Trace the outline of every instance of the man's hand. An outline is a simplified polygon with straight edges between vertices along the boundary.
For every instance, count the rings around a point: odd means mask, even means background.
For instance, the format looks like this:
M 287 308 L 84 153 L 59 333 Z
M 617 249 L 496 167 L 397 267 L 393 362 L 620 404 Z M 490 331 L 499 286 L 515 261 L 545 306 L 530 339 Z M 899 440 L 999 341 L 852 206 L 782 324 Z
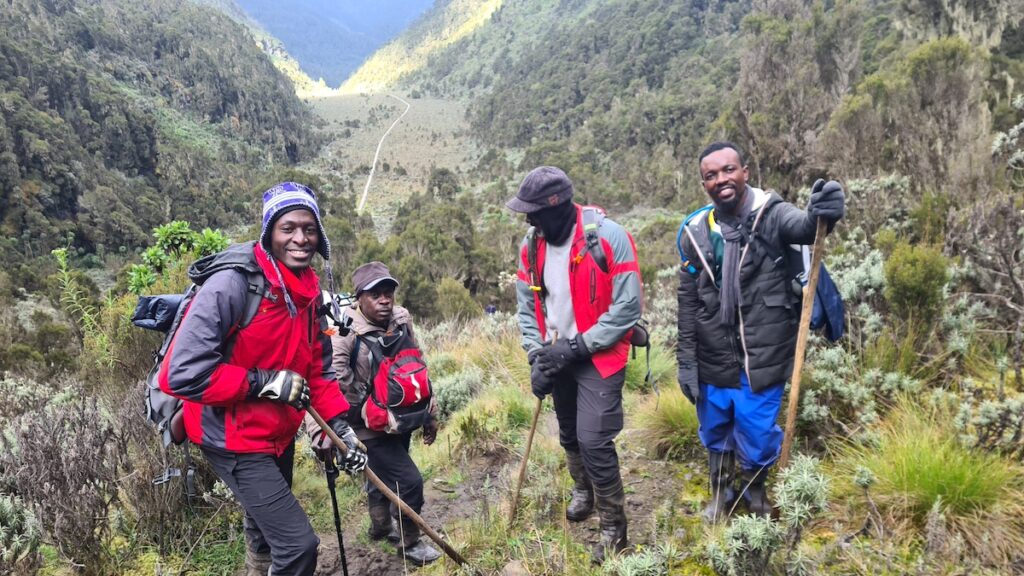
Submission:
M 436 439 L 438 431 L 438 423 L 432 416 L 429 421 L 424 424 L 422 434 L 424 445 L 432 445 Z
M 572 364 L 590 357 L 591 353 L 588 349 L 581 334 L 577 334 L 574 339 L 561 338 L 551 345 L 541 349 L 535 358 L 534 365 L 549 378 L 553 377 Z
M 365 468 L 367 457 L 354 432 L 343 417 L 339 415 L 331 419 L 328 423 L 330 427 L 346 445 L 348 451 L 344 456 L 340 456 L 340 451 L 327 434 L 322 430 L 316 430 L 310 434 L 310 444 L 319 459 L 326 462 L 330 458 L 336 460 L 340 469 L 353 476 Z
M 812 187 L 808 210 L 809 215 L 813 218 L 823 218 L 829 222 L 836 222 L 844 216 L 845 194 L 840 183 L 833 180 L 826 182 L 822 179 L 818 179 Z
M 248 372 L 249 388 L 248 399 L 266 399 L 290 405 L 297 409 L 302 410 L 309 406 L 310 398 L 308 384 L 305 378 L 296 373 L 289 370 L 276 371 L 257 369 L 252 369 Z
M 539 364 L 534 364 L 531 368 L 531 376 L 530 374 L 532 392 L 538 399 L 543 400 L 545 396 L 553 391 L 555 381 L 553 376 L 548 376 L 540 369 Z
M 698 369 L 695 362 L 680 362 L 677 377 L 680 388 L 684 396 L 694 405 L 700 400 L 700 389 L 698 375 Z

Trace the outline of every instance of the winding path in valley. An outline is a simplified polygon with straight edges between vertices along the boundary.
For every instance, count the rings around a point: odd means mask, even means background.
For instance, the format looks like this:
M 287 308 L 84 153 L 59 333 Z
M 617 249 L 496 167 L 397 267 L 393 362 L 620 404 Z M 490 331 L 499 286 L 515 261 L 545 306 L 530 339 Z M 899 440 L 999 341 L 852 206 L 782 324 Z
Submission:
M 370 186 L 374 176 L 380 153 L 385 140 L 395 126 L 401 121 L 411 108 L 411 105 L 405 100 L 399 97 L 389 93 L 388 96 L 404 104 L 406 107 L 402 113 L 391 125 L 388 129 L 381 137 L 376 148 L 376 150 L 361 198 L 357 208 L 357 212 L 362 214 L 367 199 Z

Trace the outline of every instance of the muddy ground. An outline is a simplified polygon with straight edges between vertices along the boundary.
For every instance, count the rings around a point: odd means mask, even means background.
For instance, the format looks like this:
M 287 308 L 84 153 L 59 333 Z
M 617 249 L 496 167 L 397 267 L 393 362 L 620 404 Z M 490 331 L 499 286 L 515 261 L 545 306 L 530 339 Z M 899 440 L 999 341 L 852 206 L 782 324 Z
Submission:
M 695 478 L 702 470 L 700 463 L 672 463 L 650 459 L 642 445 L 641 430 L 626 428 L 617 440 L 623 481 L 626 488 L 630 543 L 633 547 L 653 544 L 658 535 L 656 518 L 660 507 L 663 516 L 670 507 L 676 514 L 694 516 L 696 504 L 679 501 L 677 487 Z M 456 520 L 478 518 L 484 514 L 506 514 L 511 480 L 520 462 L 520 452 L 496 451 L 477 455 L 467 460 L 461 475 L 464 479 L 457 484 L 448 482 L 443 478 L 427 479 L 423 518 L 444 536 L 444 527 Z M 414 573 L 417 568 L 411 564 L 406 565 L 390 545 L 369 542 L 364 532 L 367 524 L 365 509 L 351 512 L 343 521 L 347 562 L 350 575 L 378 576 Z M 321 533 L 321 552 L 317 575 L 342 574 L 336 533 Z M 600 535 L 596 512 L 589 520 L 578 523 L 567 523 L 572 537 L 589 545 L 597 542 Z M 539 433 L 557 439 L 557 429 L 553 413 L 546 412 Z M 506 566 L 506 574 L 524 574 L 513 565 Z

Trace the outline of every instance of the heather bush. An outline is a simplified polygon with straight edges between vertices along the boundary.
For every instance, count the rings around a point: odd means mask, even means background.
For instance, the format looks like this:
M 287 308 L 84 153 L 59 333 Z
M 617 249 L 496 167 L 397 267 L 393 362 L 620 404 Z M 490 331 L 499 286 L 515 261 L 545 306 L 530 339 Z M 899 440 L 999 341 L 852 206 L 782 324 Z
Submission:
M 41 562 L 39 551 L 41 536 L 35 519 L 30 509 L 18 498 L 0 493 L 0 574 L 11 574 L 28 575 L 35 574 Z
M 708 543 L 705 553 L 715 571 L 722 576 L 741 576 L 779 574 L 808 574 L 814 562 L 800 546 L 802 537 L 813 520 L 828 508 L 829 482 L 820 470 L 817 459 L 797 454 L 787 468 L 782 470 L 772 491 L 779 511 L 779 519 L 746 515 L 733 518 L 730 524 Z M 782 558 L 776 554 L 781 551 L 786 552 Z
M 469 366 L 465 370 L 451 374 L 445 375 L 432 382 L 434 393 L 438 408 L 438 416 L 442 421 L 447 419 L 457 411 L 467 405 L 480 388 L 483 378 L 483 372 L 476 366 Z
M 12 423 L 10 434 L 0 439 L 0 461 L 6 473 L 12 473 L 16 493 L 30 507 L 63 558 L 87 574 L 101 574 L 106 572 L 115 560 L 105 542 L 111 531 L 109 515 L 121 489 L 120 479 L 127 471 L 125 467 L 127 450 L 124 435 L 113 427 L 94 399 L 78 398 L 71 402 L 48 406 L 38 411 L 22 415 Z

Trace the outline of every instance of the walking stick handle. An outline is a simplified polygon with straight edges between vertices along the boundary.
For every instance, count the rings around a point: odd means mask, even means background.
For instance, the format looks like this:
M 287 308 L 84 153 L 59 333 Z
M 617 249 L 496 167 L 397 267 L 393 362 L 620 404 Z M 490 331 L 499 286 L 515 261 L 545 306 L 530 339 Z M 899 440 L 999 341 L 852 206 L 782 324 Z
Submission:
M 466 560 L 453 548 L 414 511 L 368 468 L 364 468 L 363 472 L 366 478 L 384 494 L 391 502 L 397 506 L 403 515 L 411 520 L 429 537 L 442 548 L 447 555 L 460 565 L 467 565 Z M 345 455 L 348 451 L 348 447 L 323 419 L 311 405 L 306 410 L 340 451 Z
M 789 457 L 795 429 L 795 424 L 798 405 L 802 371 L 806 352 L 806 345 L 809 334 L 810 324 L 820 267 L 824 254 L 824 246 L 827 233 L 827 223 L 825 219 L 818 217 L 807 284 L 804 288 L 801 313 L 788 404 L 784 437 L 779 460 L 780 467 L 785 468 L 788 464 Z

